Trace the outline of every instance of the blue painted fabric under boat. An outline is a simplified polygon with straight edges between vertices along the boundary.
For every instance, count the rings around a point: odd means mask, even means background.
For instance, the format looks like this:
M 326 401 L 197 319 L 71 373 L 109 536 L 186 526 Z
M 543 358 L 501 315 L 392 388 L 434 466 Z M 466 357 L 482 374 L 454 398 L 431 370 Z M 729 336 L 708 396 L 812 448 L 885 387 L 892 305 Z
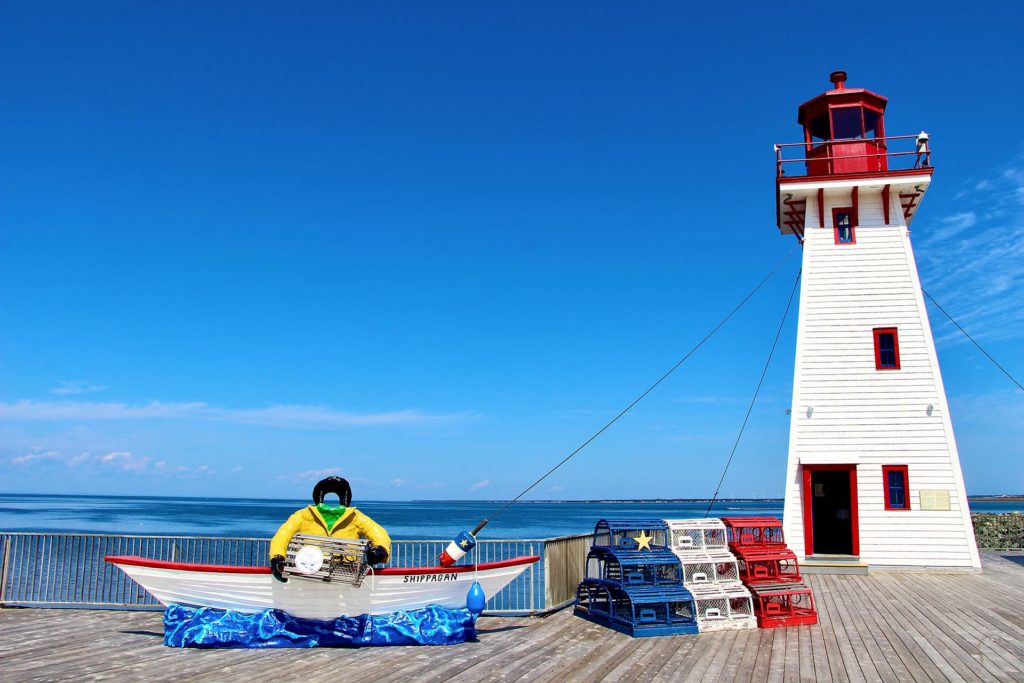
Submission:
M 436 606 L 375 616 L 346 617 L 325 621 L 296 618 L 282 611 L 272 609 L 253 614 L 209 608 L 194 608 L 173 604 L 167 607 L 164 614 L 164 644 L 173 647 L 220 648 L 349 647 L 399 645 L 445 645 L 477 640 L 474 619 L 467 609 L 452 610 Z

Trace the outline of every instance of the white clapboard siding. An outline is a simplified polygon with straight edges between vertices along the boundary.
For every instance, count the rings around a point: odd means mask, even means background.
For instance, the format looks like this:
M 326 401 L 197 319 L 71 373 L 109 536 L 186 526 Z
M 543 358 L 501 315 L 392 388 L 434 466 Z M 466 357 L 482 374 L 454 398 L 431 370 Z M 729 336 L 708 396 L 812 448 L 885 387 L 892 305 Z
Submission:
M 860 188 L 855 244 L 835 245 L 831 209 L 851 206 L 849 190 L 824 192 L 825 228 L 820 228 L 816 195 L 808 198 L 805 219 L 805 237 L 784 519 L 786 541 L 802 559 L 805 555 L 801 464 L 856 464 L 860 560 L 872 566 L 980 567 L 955 440 L 908 231 L 897 197 L 890 197 L 890 224 L 885 225 L 880 188 Z M 882 466 L 907 465 L 910 511 L 884 510 Z M 873 328 L 897 327 L 901 370 L 875 369 Z M 949 511 L 921 511 L 920 491 L 940 490 L 949 492 Z

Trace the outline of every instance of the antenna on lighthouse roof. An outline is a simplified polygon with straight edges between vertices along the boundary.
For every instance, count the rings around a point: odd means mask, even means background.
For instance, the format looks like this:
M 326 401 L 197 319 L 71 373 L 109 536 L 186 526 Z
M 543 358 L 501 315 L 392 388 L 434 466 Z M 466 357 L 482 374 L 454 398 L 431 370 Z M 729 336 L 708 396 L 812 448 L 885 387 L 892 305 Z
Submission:
M 847 72 L 840 70 L 830 72 L 829 79 L 834 85 L 836 90 L 843 90 L 845 87 L 845 82 L 847 78 Z

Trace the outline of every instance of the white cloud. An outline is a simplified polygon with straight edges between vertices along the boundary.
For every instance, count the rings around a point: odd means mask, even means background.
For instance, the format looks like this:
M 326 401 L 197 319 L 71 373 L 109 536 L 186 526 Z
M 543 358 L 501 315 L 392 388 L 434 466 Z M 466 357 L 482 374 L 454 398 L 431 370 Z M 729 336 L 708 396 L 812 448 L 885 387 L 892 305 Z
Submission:
M 749 397 L 746 398 L 735 396 L 697 394 L 691 394 L 672 399 L 674 403 L 678 403 L 717 404 L 737 404 L 749 402 Z
M 286 426 L 332 428 L 413 424 L 453 420 L 467 418 L 467 414 L 434 415 L 415 410 L 407 410 L 362 414 L 345 412 L 319 406 L 303 405 L 278 405 L 265 408 L 249 409 L 234 409 L 210 408 L 206 410 L 207 416 L 213 419 L 239 423 L 282 427 Z
M 45 466 L 73 467 L 83 472 L 115 473 L 139 475 L 188 477 L 203 476 L 212 476 L 217 473 L 206 464 L 190 467 L 186 465 L 172 466 L 163 458 L 153 464 L 151 456 L 139 455 L 130 451 L 112 451 L 97 455 L 87 452 L 83 452 L 73 455 L 54 450 L 36 449 L 27 454 L 11 458 L 9 464 L 23 468 Z M 236 467 L 232 472 L 237 472 L 242 467 Z
M 338 477 L 341 473 L 341 469 L 336 467 L 310 470 L 280 475 L 276 479 L 283 480 L 299 483 L 306 482 L 314 483 L 324 478 L 333 475 Z
M 91 456 L 89 452 L 83 452 L 78 455 L 71 457 L 67 461 L 70 466 L 76 466 L 88 461 Z
M 915 225 L 915 235 L 924 234 L 925 238 L 916 246 L 923 288 L 979 342 L 1024 338 L 1024 174 L 1018 169 L 1024 161 L 1023 155 L 1003 170 L 996 171 L 986 178 L 970 181 L 958 203 L 964 210 L 945 217 L 936 225 Z M 970 343 L 943 313 L 933 308 L 931 317 L 937 344 Z
M 34 462 L 59 460 L 63 458 L 59 451 L 52 450 L 34 450 L 26 454 L 11 459 L 11 463 L 15 465 L 26 465 Z
M 930 233 L 927 241 L 930 243 L 945 240 L 961 233 L 977 224 L 977 215 L 973 210 L 961 213 L 957 213 L 946 217 L 941 220 L 942 226 Z
M 473 484 L 469 487 L 469 491 L 474 492 L 489 487 L 491 483 L 489 479 L 484 479 Z
M 314 405 L 281 405 L 251 409 L 235 409 L 212 406 L 203 402 L 169 403 L 154 401 L 136 406 L 121 402 L 45 401 L 22 400 L 10 403 L 0 403 L 0 420 L 19 421 L 63 420 L 95 421 L 100 420 L 197 419 L 280 428 L 299 427 L 330 429 L 371 426 L 388 426 L 444 422 L 472 418 L 469 413 L 433 414 L 415 410 L 406 410 L 375 413 L 352 413 Z
M 128 451 L 116 451 L 95 457 L 95 462 L 102 466 L 107 467 L 124 472 L 141 472 L 147 469 L 150 458 L 145 456 L 138 456 Z
M 73 381 L 59 381 L 60 385 L 49 392 L 56 395 L 73 395 L 98 392 L 107 389 L 107 386 L 94 384 L 88 381 L 77 380 Z
M 22 400 L 11 403 L 0 403 L 0 419 L 29 421 L 44 420 L 120 420 L 143 419 L 164 419 L 196 417 L 207 407 L 205 403 L 170 403 L 152 402 L 143 405 L 133 406 L 118 402 L 75 402 L 71 401 L 53 402 Z

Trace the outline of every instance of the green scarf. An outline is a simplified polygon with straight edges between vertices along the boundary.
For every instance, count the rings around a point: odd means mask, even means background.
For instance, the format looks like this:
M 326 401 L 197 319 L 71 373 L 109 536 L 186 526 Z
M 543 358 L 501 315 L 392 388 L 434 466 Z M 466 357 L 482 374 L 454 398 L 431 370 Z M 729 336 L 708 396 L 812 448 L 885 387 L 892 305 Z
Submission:
M 319 512 L 327 524 L 328 530 L 332 529 L 337 520 L 341 518 L 345 513 L 347 508 L 343 505 L 332 505 L 324 503 L 320 503 L 316 507 Z

